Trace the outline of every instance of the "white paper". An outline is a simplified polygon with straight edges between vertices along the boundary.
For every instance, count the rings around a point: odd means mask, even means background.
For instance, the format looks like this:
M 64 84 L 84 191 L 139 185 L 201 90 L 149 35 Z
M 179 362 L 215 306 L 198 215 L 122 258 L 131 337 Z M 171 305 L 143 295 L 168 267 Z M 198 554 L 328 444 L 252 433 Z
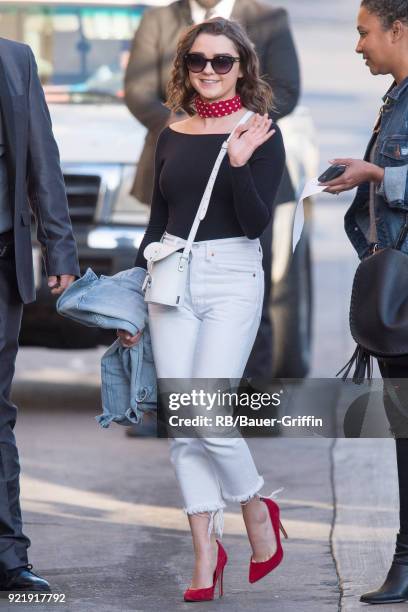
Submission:
M 319 184 L 318 178 L 316 177 L 309 180 L 305 185 L 295 209 L 293 226 L 292 241 L 293 253 L 301 237 L 301 236 L 304 225 L 304 206 L 303 201 L 307 198 L 322 192 L 327 187 Z

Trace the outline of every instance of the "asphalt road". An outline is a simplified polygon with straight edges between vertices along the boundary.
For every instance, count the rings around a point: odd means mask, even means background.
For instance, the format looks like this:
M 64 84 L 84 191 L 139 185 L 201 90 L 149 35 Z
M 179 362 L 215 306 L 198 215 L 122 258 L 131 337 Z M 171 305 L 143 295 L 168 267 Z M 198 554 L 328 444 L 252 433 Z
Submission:
M 31 563 L 51 581 L 56 593 L 66 593 L 66 604 L 35 605 L 37 609 L 79 612 L 141 611 L 158 609 L 183 610 L 182 592 L 188 582 L 192 553 L 186 520 L 180 509 L 180 500 L 165 441 L 150 439 L 129 440 L 119 426 L 100 431 L 93 417 L 100 412 L 99 385 L 99 359 L 104 349 L 70 352 L 23 348 L 19 353 L 13 399 L 21 406 L 16 431 L 23 467 L 22 502 L 26 531 L 32 540 Z M 372 498 L 370 507 L 359 495 L 359 478 L 369 472 L 375 493 L 374 452 L 369 440 L 291 439 L 251 440 L 250 445 L 267 484 L 265 493 L 284 486 L 280 498 L 283 520 L 291 538 L 285 544 L 285 561 L 270 577 L 251 587 L 247 582 L 248 547 L 237 507 L 230 506 L 226 515 L 225 544 L 231 559 L 225 579 L 226 594 L 222 605 L 225 610 L 327 611 L 360 609 L 358 593 L 378 584 L 389 561 L 396 521 L 396 495 L 392 440 L 382 440 L 375 444 L 376 462 L 381 460 L 387 485 L 385 499 Z M 361 156 L 387 80 L 382 77 L 374 79 L 353 51 L 356 41 L 354 17 L 359 2 L 310 0 L 306 3 L 293 0 L 281 3 L 290 10 L 303 70 L 303 103 L 310 108 L 319 132 L 322 170 L 333 156 Z M 348 359 L 353 347 L 348 330 L 348 300 L 356 258 L 342 230 L 342 216 L 351 199 L 349 194 L 336 199 L 321 195 L 315 206 L 313 240 L 315 303 L 312 377 L 330 377 Z M 380 507 L 384 521 L 383 530 L 373 530 L 372 508 Z M 16 605 L 0 600 L 0 609 L 14 610 Z M 350 556 L 362 563 L 351 571 Z M 205 604 L 205 610 L 213 610 L 221 603 Z M 370 556 L 370 543 L 377 552 Z

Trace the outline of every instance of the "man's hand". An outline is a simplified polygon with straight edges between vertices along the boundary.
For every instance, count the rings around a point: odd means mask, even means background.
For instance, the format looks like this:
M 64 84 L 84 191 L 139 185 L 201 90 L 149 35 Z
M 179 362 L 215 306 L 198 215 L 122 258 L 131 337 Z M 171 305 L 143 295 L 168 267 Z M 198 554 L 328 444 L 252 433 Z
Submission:
M 63 275 L 53 276 L 48 276 L 48 285 L 53 295 L 60 295 L 75 281 L 76 277 L 72 275 L 64 274 Z
M 327 187 L 324 191 L 335 194 L 352 189 L 364 182 L 370 181 L 380 184 L 384 177 L 384 169 L 374 164 L 362 160 L 346 158 L 330 160 L 330 164 L 338 164 L 345 165 L 346 169 L 344 173 L 336 179 L 320 184 L 323 185 L 327 185 Z

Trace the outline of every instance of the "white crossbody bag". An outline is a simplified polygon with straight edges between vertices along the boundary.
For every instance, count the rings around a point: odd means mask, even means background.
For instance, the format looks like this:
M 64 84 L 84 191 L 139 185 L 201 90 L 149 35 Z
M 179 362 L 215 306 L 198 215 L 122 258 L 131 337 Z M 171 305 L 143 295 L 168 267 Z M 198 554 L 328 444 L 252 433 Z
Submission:
M 237 127 L 247 121 L 254 112 L 248 111 L 239 121 L 229 136 L 227 140 L 223 142 L 220 152 L 216 160 L 187 240 L 182 253 L 178 252 L 180 245 L 167 245 L 162 242 L 163 236 L 160 242 L 153 242 L 146 246 L 143 253 L 147 263 L 147 274 L 142 289 L 145 295 L 144 301 L 172 306 L 183 306 L 188 274 L 189 256 L 200 223 L 205 217 L 215 182 L 222 162 L 227 152 L 228 144 Z

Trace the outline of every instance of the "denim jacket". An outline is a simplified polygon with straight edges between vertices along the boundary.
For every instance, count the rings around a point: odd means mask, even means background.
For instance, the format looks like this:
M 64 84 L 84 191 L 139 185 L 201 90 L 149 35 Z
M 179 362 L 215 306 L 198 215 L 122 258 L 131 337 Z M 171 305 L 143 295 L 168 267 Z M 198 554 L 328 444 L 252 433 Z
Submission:
M 131 348 L 124 348 L 119 340 L 115 341 L 102 357 L 101 367 L 103 415 L 95 417 L 102 427 L 108 427 L 112 421 L 124 425 L 141 422 L 143 413 L 156 408 L 157 395 L 156 378 L 148 322 L 147 308 L 141 289 L 146 273 L 143 268 L 134 268 L 120 272 L 112 277 L 101 275 L 99 279 L 90 267 L 85 274 L 71 285 L 60 297 L 57 302 L 57 310 L 61 314 L 87 326 L 95 326 L 107 329 L 123 329 L 134 335 L 140 330 L 144 330 L 141 338 L 137 345 Z
M 378 244 L 380 248 L 394 245 L 403 226 L 408 209 L 408 77 L 398 85 L 393 84 L 383 98 L 384 104 L 380 111 L 381 121 L 376 143 L 373 163 L 385 169 L 384 180 L 376 189 L 375 204 L 375 210 Z M 368 238 L 370 221 L 369 216 L 369 183 L 365 182 L 359 186 L 355 197 L 345 216 L 345 231 L 361 259 L 369 255 L 372 250 L 373 245 L 369 243 Z M 368 145 L 364 159 L 368 161 L 370 149 L 375 141 L 374 133 Z M 402 251 L 408 252 L 408 237 L 402 245 Z

